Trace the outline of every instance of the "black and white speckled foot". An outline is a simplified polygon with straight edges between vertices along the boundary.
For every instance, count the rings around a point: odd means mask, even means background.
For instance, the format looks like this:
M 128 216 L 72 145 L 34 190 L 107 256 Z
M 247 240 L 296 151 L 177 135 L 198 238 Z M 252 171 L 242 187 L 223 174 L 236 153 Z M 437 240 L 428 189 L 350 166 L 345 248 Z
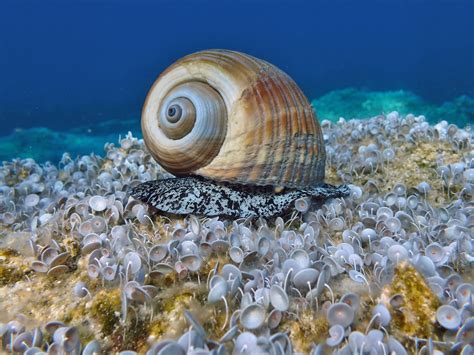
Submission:
M 295 200 L 301 197 L 311 197 L 319 199 L 325 199 L 346 196 L 350 191 L 349 187 L 342 185 L 338 187 L 326 184 L 321 184 L 310 188 L 300 189 L 288 189 L 276 194 L 271 187 L 256 187 L 225 183 L 218 183 L 201 177 L 189 176 L 144 182 L 131 190 L 131 196 L 151 205 L 161 211 L 174 214 L 192 214 L 209 216 L 250 217 L 271 217 L 283 214 L 292 206 Z

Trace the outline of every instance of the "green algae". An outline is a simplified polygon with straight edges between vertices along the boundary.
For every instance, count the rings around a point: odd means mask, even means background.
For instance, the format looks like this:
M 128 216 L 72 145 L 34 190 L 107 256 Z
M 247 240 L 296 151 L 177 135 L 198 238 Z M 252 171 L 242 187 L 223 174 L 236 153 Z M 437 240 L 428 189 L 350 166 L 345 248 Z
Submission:
M 71 257 L 70 259 L 74 260 L 75 262 L 81 255 L 81 249 L 80 245 L 77 240 L 71 237 L 68 237 L 63 239 L 62 243 L 64 246 L 66 251 L 70 253 Z
M 21 262 L 15 262 L 21 260 L 19 253 L 14 250 L 10 249 L 0 249 L 0 287 L 5 286 L 10 286 L 23 279 L 28 273 L 28 268 Z
M 436 310 L 442 304 L 437 297 L 431 290 L 422 276 L 411 264 L 405 261 L 396 266 L 392 283 L 386 286 L 383 293 L 384 299 L 390 299 L 393 295 L 398 294 L 403 295 L 404 303 L 400 310 L 396 310 L 388 304 L 392 317 L 391 328 L 393 335 L 403 343 L 407 344 L 407 336 L 426 338 L 438 339 L 436 332 Z
M 87 312 L 84 304 L 82 303 L 77 305 L 71 309 L 65 314 L 60 319 L 63 323 L 68 324 L 81 320 L 85 319 L 87 315 Z
M 141 319 L 136 319 L 124 329 L 124 332 L 122 333 L 117 329 L 112 336 L 113 344 L 112 351 L 121 351 L 127 349 L 137 349 L 137 353 L 145 353 L 148 346 L 147 341 L 150 328 L 150 324 L 147 320 Z
M 324 343 L 328 336 L 329 324 L 325 316 L 321 314 L 316 315 L 312 310 L 307 309 L 299 313 L 299 317 L 296 319 L 287 320 L 281 323 L 278 329 L 283 332 L 287 330 L 291 330 L 289 336 L 291 341 L 292 341 L 295 352 L 308 353 L 311 351 L 312 344 Z
M 121 293 L 120 289 L 115 289 L 111 290 L 103 289 L 94 296 L 90 312 L 91 316 L 99 322 L 101 328 L 101 332 L 105 335 L 110 335 L 118 326 L 120 321 L 121 301 Z
M 9 248 L 4 248 L 6 249 L 0 249 L 0 257 L 1 259 L 0 260 L 14 257 L 18 257 L 19 255 L 19 253 L 14 250 Z
M 23 272 L 19 270 L 15 267 L 14 266 L 4 265 L 0 263 L 0 287 L 10 285 L 15 283 L 23 278 L 24 274 Z

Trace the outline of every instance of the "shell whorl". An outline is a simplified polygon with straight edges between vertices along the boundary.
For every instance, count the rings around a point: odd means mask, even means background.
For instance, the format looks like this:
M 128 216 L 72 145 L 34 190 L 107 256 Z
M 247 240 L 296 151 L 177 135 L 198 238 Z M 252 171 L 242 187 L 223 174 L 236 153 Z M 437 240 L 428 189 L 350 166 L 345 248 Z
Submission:
M 235 183 L 292 187 L 311 186 L 324 181 L 325 153 L 322 132 L 307 99 L 297 85 L 288 75 L 269 63 L 245 54 L 226 50 L 206 50 L 189 55 L 174 63 L 159 76 L 148 94 L 142 113 L 142 129 L 145 142 L 154 158 L 167 170 L 178 175 L 197 174 L 219 181 L 227 181 Z
M 142 129 L 145 141 L 154 158 L 167 170 L 175 174 L 186 174 L 207 165 L 217 154 L 224 140 L 227 127 L 226 108 L 219 94 L 208 85 L 200 82 L 189 81 L 172 87 L 165 96 L 155 101 L 154 93 L 150 93 L 146 110 L 144 109 L 142 121 Z M 177 112 L 171 118 L 170 111 L 173 109 Z

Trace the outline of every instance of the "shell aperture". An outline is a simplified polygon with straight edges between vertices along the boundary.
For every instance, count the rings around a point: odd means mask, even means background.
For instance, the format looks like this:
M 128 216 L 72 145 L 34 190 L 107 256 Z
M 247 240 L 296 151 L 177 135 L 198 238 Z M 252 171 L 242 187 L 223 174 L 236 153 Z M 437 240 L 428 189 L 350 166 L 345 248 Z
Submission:
M 210 217 L 215 216 L 244 217 L 271 217 L 283 214 L 288 211 L 296 199 L 303 197 L 324 200 L 330 198 L 342 197 L 348 194 L 351 189 L 344 185 L 338 187 L 326 184 L 321 184 L 303 189 L 288 189 L 276 194 L 271 187 L 256 186 L 248 187 L 236 184 L 215 182 L 198 176 L 188 176 L 177 178 L 171 178 L 146 182 L 139 185 L 132 189 L 131 193 L 133 197 L 149 204 L 163 212 L 182 215 L 189 214 L 205 215 Z

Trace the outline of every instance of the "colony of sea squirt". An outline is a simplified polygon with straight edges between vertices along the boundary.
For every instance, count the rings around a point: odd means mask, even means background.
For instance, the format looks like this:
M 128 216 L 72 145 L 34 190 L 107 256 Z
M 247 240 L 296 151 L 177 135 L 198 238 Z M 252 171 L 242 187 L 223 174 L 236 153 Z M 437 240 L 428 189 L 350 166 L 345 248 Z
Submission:
M 48 163 L 40 165 L 29 159 L 4 162 L 0 171 L 1 192 L 0 321 L 2 351 L 73 349 L 91 353 L 96 348 L 104 352 L 128 350 L 158 352 L 165 348 L 184 353 L 192 348 L 223 352 L 334 351 L 411 352 L 424 347 L 445 351 L 470 347 L 473 341 L 472 294 L 472 247 L 474 170 L 471 132 L 443 122 L 435 126 L 428 125 L 423 117 L 401 116 L 394 112 L 364 120 L 321 122 L 327 150 L 327 181 L 351 185 L 351 196 L 326 201 L 321 207 L 297 203 L 285 218 L 251 219 L 204 218 L 190 215 L 183 218 L 162 215 L 128 195 L 129 188 L 141 182 L 169 176 L 152 159 L 141 140 L 128 135 L 115 144 L 106 144 L 104 157 L 92 155 L 73 158 L 66 153 L 58 166 Z

